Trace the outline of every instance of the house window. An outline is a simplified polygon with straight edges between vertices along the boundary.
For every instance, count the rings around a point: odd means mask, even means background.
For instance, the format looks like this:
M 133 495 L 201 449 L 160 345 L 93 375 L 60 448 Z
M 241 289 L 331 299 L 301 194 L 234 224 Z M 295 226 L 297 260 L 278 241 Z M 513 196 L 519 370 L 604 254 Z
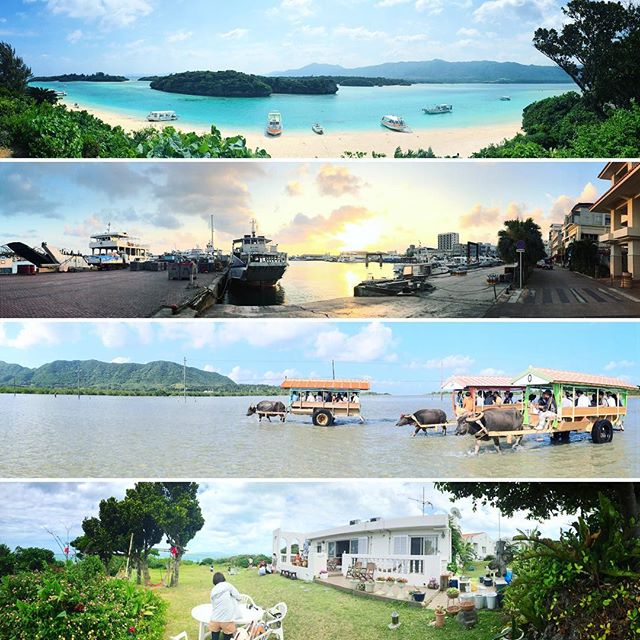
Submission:
M 335 541 L 328 543 L 328 556 L 331 557 L 336 557 L 336 545 Z
M 410 550 L 411 548 L 410 555 L 434 555 L 438 553 L 438 539 L 437 535 L 429 535 L 427 536 L 411 537 Z
M 322 551 L 322 544 L 320 543 L 318 543 L 316 547 L 316 553 L 320 554 Z
M 409 555 L 409 536 L 394 536 L 392 541 L 393 547 L 393 555 Z

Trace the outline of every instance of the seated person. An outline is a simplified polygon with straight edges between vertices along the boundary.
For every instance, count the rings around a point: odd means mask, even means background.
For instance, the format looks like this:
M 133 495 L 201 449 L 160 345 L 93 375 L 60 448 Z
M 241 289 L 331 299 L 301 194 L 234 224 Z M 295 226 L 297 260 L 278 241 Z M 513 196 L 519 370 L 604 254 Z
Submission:
M 536 428 L 539 420 L 539 409 L 537 400 L 537 396 L 534 394 L 530 394 L 528 397 L 529 426 L 535 428 Z
M 236 621 L 239 617 L 239 604 L 241 599 L 240 594 L 237 589 L 226 581 L 222 573 L 218 572 L 213 575 L 213 586 L 210 597 L 212 608 L 211 616 L 208 627 L 211 632 L 211 640 L 230 640 L 236 632 Z
M 581 408 L 586 408 L 591 406 L 591 402 L 588 396 L 581 390 L 576 390 L 576 407 Z
M 570 392 L 565 392 L 565 394 L 563 398 L 562 397 L 561 406 L 563 408 L 570 408 L 574 406 L 575 406 L 574 401 L 571 396 Z
M 537 430 L 542 430 L 546 427 L 546 423 L 548 420 L 553 421 L 557 415 L 557 405 L 550 389 L 546 389 L 543 393 L 538 403 L 539 410 Z

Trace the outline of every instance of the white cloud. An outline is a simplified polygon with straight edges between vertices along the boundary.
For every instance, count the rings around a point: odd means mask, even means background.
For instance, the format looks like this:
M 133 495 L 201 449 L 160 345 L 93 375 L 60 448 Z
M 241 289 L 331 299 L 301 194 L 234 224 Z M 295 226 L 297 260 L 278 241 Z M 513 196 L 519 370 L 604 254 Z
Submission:
M 442 12 L 444 8 L 444 4 L 443 0 L 416 0 L 416 10 L 420 12 L 425 12 L 431 14 L 438 14 Z
M 634 367 L 637 364 L 633 361 L 627 360 L 621 360 L 619 361 L 611 361 L 604 366 L 604 371 L 612 371 L 621 369 L 625 369 Z
M 247 29 L 241 28 L 237 28 L 231 30 L 227 32 L 217 34 L 222 38 L 225 39 L 239 39 L 247 36 L 250 31 Z
M 528 23 L 534 23 L 540 26 L 561 26 L 563 16 L 556 0 L 486 0 L 473 13 L 474 18 L 480 22 L 500 21 L 505 18 L 509 18 Z
M 337 361 L 360 362 L 369 362 L 377 360 L 392 361 L 397 356 L 389 351 L 394 347 L 393 331 L 390 327 L 379 322 L 371 322 L 355 335 L 350 335 L 336 329 L 319 333 L 315 340 L 315 357 L 327 360 L 333 359 Z
M 139 18 L 150 14 L 154 10 L 149 0 L 45 0 L 47 7 L 52 13 L 65 15 L 72 18 L 99 21 L 104 27 L 123 27 L 131 25 Z
M 599 194 L 599 190 L 592 182 L 588 182 L 581 193 L 578 197 L 578 202 L 589 202 L 594 203 L 597 199 Z
M 83 34 L 82 30 L 78 29 L 76 29 L 68 34 L 66 38 L 68 42 L 73 43 L 72 44 L 77 42 L 83 38 Z
M 296 21 L 313 14 L 314 13 L 313 0 L 281 0 L 281 2 L 277 5 L 268 10 L 268 14 L 274 17 L 283 18 L 292 21 Z
M 182 29 L 167 36 L 167 42 L 172 43 L 182 42 L 187 40 L 191 38 L 193 34 L 191 31 L 182 30 Z
M 18 349 L 26 349 L 41 346 L 55 345 L 61 342 L 61 338 L 54 324 L 43 321 L 33 320 L 21 324 L 16 336 L 10 339 L 6 330 L 9 324 L 0 325 L 0 346 Z
M 457 35 L 464 37 L 471 38 L 476 37 L 480 35 L 480 32 L 476 29 L 472 28 L 468 28 L 462 27 L 464 28 L 460 28 L 457 32 Z
M 426 361 L 414 361 L 407 365 L 411 368 L 441 369 L 454 370 L 457 374 L 468 370 L 476 361 L 471 356 L 459 354 L 452 354 L 439 359 L 430 359 Z
M 387 33 L 380 31 L 372 31 L 362 26 L 356 27 L 349 27 L 342 25 L 332 30 L 335 36 L 357 40 L 375 40 L 383 38 L 387 38 Z
M 131 358 L 129 357 L 123 356 L 119 356 L 114 358 L 109 362 L 113 363 L 120 364 L 130 363 L 131 362 Z
M 489 367 L 489 368 L 482 369 L 479 373 L 479 375 L 484 376 L 501 376 L 506 375 L 505 371 L 501 369 L 493 368 Z

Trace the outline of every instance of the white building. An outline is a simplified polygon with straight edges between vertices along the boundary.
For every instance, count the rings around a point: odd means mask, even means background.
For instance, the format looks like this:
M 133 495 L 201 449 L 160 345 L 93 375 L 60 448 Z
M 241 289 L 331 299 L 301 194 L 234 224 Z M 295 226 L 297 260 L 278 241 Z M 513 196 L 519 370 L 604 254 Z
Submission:
M 359 561 L 364 568 L 369 563 L 375 563 L 375 576 L 406 578 L 409 584 L 422 585 L 433 577 L 438 578 L 451 560 L 451 537 L 447 513 L 427 516 L 419 516 L 388 519 L 353 520 L 347 525 L 309 533 L 293 532 L 278 529 L 273 532 L 273 551 L 277 559 L 277 570 L 296 571 L 298 578 L 310 581 L 325 571 L 340 571 L 344 576 L 352 564 Z M 296 559 L 299 553 L 301 562 Z
M 462 536 L 465 541 L 470 543 L 477 558 L 481 560 L 485 558 L 488 555 L 495 555 L 495 542 L 486 532 L 479 532 L 477 533 L 463 533 Z
M 438 251 L 444 251 L 448 252 L 453 251 L 455 246 L 460 244 L 459 239 L 459 234 L 455 232 L 450 232 L 448 233 L 438 234 Z

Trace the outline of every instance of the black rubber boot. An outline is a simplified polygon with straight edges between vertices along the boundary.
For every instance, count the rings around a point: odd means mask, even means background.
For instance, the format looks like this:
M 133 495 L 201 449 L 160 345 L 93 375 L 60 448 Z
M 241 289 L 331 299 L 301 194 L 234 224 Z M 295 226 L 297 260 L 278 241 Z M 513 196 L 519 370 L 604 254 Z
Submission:
M 222 639 L 225 640 L 232 640 L 234 634 L 223 634 Z
M 220 631 L 216 631 L 218 632 L 211 632 L 211 640 L 219 640 L 220 636 Z

